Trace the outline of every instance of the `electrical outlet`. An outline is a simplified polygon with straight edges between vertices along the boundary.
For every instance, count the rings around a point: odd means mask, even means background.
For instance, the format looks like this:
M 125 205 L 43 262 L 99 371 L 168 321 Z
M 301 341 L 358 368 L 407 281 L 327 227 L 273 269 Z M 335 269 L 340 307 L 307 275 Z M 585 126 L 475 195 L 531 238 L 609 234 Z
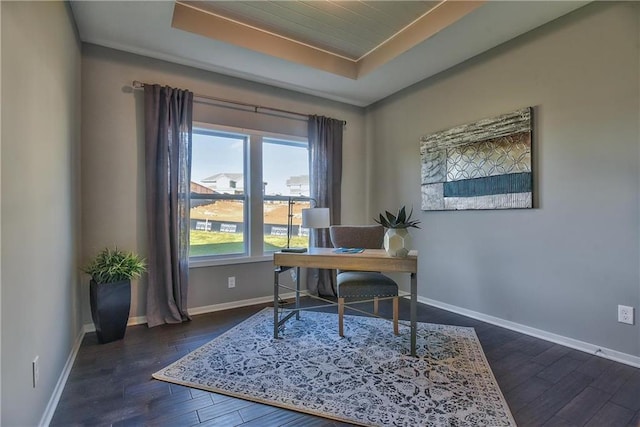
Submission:
M 228 288 L 235 288 L 236 284 L 235 276 L 232 276 L 228 277 Z
M 39 380 L 39 356 L 37 356 L 33 359 L 32 364 L 32 382 L 33 388 L 36 388 Z
M 634 308 L 630 306 L 618 305 L 618 322 L 633 325 L 634 323 Z

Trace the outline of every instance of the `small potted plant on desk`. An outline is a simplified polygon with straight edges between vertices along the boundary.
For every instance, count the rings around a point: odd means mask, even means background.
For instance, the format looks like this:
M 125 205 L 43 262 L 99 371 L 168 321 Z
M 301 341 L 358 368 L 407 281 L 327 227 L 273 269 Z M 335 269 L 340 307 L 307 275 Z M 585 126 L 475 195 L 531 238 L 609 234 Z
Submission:
M 131 280 L 139 277 L 146 269 L 145 261 L 135 253 L 116 249 L 105 248 L 82 270 L 91 276 L 90 287 L 90 301 L 92 317 L 96 330 L 97 338 L 100 343 L 106 343 L 124 338 L 129 315 L 131 299 Z
M 384 236 L 384 248 L 389 255 L 395 257 L 407 257 L 411 248 L 411 236 L 407 228 L 419 228 L 420 220 L 411 220 L 413 209 L 407 217 L 405 206 L 399 210 L 397 215 L 394 215 L 388 211 L 385 211 L 385 216 L 379 213 L 379 220 L 374 218 L 373 220 L 387 229 Z

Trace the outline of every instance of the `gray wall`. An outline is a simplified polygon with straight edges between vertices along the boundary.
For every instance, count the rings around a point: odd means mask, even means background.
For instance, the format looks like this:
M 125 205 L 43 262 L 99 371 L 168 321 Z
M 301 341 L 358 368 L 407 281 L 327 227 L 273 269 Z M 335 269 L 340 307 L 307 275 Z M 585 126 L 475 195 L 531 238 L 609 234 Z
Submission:
M 96 46 L 84 44 L 83 48 L 82 71 L 83 122 L 82 131 L 82 196 L 83 204 L 82 227 L 83 241 L 82 254 L 83 262 L 104 246 L 114 245 L 146 254 L 146 227 L 144 205 L 144 161 L 142 92 L 130 89 L 133 80 L 162 84 L 189 89 L 196 93 L 306 113 L 330 116 L 348 121 L 344 135 L 343 220 L 356 223 L 366 221 L 362 207 L 366 202 L 365 193 L 361 190 L 365 184 L 365 167 L 366 145 L 364 135 L 364 113 L 362 109 L 302 94 Z M 272 261 L 191 269 L 188 306 L 192 308 L 272 295 Z M 223 125 L 268 128 L 274 122 L 264 116 L 207 106 L 196 102 L 193 115 L 197 119 L 205 118 Z M 145 312 L 146 276 L 133 285 L 131 316 L 143 316 Z M 281 121 L 280 125 L 297 134 L 307 134 L 304 122 Z M 226 280 L 229 275 L 236 275 L 237 287 L 228 290 Z M 85 306 L 84 322 L 91 323 L 87 300 L 84 296 Z
M 78 294 L 77 244 L 79 240 L 78 157 L 80 122 L 80 46 L 68 6 L 61 2 L 1 2 L 2 73 L 1 222 L 2 340 L 2 415 L 0 423 L 4 426 L 36 426 L 41 418 L 82 326 Z M 37 388 L 32 388 L 31 361 L 36 355 L 40 355 L 40 381 Z
M 419 258 L 420 296 L 627 353 L 640 356 L 640 328 L 637 318 L 634 326 L 617 323 L 617 304 L 640 307 L 639 244 L 639 145 L 639 3 L 594 3 L 435 77 L 421 82 L 367 109 L 367 130 L 373 156 L 368 175 L 374 187 L 369 215 L 405 204 L 414 206 L 423 227 L 415 233 Z M 538 207 L 532 210 L 431 212 L 420 212 L 420 175 L 419 138 L 428 133 L 528 106 L 535 107 L 535 166 Z
M 2 340 L 0 336 L 0 424 L 2 421 L 2 368 Z M 2 330 L 2 277 L 1 273 L 2 269 L 2 257 L 0 256 L 0 333 Z M 2 104 L 0 101 L 0 189 L 2 183 L 1 176 L 2 166 L 1 168 L 2 146 L 2 122 L 1 118 Z M 1 226 L 2 220 L 2 202 L 0 197 L 0 255 L 2 252 L 1 245 L 2 228 Z M 0 5 L 0 50 L 1 52 L 2 34 L 2 8 Z M 0 95 L 2 92 L 2 56 L 0 53 Z

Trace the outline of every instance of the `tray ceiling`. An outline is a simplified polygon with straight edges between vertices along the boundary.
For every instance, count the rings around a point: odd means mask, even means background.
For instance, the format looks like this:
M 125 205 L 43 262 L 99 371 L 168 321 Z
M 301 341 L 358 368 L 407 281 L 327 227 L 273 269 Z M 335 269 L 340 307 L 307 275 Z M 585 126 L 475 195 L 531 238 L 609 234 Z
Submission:
M 175 3 L 164 1 L 72 1 L 71 5 L 82 41 L 182 64 L 360 106 L 366 106 L 423 79 L 431 76 L 584 5 L 586 1 L 340 1 L 315 0 L 311 1 L 187 1 Z

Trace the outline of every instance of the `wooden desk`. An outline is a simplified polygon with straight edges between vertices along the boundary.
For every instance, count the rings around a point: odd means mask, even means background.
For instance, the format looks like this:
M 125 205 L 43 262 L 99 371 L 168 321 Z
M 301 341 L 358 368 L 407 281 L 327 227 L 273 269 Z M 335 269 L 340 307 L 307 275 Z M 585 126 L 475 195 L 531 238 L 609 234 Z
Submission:
M 411 251 L 407 258 L 391 257 L 382 249 L 368 249 L 358 254 L 335 253 L 333 248 L 310 248 L 308 252 L 303 253 L 277 252 L 274 255 L 274 338 L 278 338 L 279 332 L 279 327 L 295 314 L 299 320 L 300 310 L 300 268 L 315 268 L 363 271 L 402 272 L 410 273 L 411 277 L 410 306 L 410 335 L 411 355 L 416 357 L 417 299 L 417 263 L 418 255 L 417 251 Z M 279 304 L 279 274 L 291 268 L 297 268 L 295 308 L 286 316 L 282 320 L 278 320 Z

